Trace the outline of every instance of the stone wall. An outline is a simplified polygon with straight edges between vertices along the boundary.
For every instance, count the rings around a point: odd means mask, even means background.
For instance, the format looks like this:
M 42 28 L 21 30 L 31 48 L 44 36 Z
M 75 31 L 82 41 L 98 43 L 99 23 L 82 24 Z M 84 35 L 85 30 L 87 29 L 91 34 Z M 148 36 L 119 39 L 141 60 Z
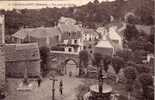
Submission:
M 40 76 L 41 72 L 40 65 L 40 60 L 32 60 L 30 61 L 20 61 L 6 62 L 6 75 L 9 77 L 24 77 L 24 72 L 26 67 L 28 71 L 28 76 L 31 77 L 35 77 Z
M 1 89 L 3 85 L 4 87 L 5 81 L 5 60 L 4 53 L 1 47 L 0 48 L 0 87 Z
M 50 52 L 48 67 L 50 69 L 57 69 L 59 65 L 60 66 L 61 66 L 63 62 L 64 67 L 65 65 L 65 63 L 70 60 L 74 61 L 77 65 L 78 67 L 79 62 L 79 58 L 78 53 L 69 52 L 59 51 L 52 51 Z

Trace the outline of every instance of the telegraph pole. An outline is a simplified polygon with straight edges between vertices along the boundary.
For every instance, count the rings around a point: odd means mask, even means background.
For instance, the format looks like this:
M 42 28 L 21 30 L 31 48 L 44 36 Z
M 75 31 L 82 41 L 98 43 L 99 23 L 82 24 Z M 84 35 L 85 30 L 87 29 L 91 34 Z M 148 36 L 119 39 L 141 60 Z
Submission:
M 53 81 L 52 86 L 52 100 L 55 100 L 55 82 L 58 81 L 54 76 L 51 78 L 49 79 Z

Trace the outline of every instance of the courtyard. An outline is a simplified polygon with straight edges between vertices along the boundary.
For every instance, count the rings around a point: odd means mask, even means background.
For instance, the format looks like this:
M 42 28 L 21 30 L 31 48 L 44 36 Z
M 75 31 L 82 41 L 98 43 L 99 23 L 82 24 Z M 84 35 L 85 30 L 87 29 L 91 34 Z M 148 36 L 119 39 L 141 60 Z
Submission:
M 44 78 L 42 82 L 40 87 L 38 87 L 37 83 L 38 82 L 32 79 L 31 82 L 33 85 L 33 89 L 29 91 L 18 91 L 17 89 L 19 85 L 22 80 L 23 79 L 8 79 L 8 87 L 9 85 L 8 92 L 9 90 L 8 96 L 3 100 L 52 100 L 52 80 L 47 79 L 49 78 Z M 76 89 L 78 86 L 83 84 L 81 80 L 84 80 L 82 79 L 81 79 L 73 77 L 71 78 L 67 76 L 59 76 L 55 78 L 59 81 L 56 81 L 55 86 L 55 100 L 77 100 L 76 97 L 76 93 L 77 93 Z M 62 78 L 63 82 L 64 85 L 63 88 L 63 95 L 60 95 L 59 90 L 59 82 Z

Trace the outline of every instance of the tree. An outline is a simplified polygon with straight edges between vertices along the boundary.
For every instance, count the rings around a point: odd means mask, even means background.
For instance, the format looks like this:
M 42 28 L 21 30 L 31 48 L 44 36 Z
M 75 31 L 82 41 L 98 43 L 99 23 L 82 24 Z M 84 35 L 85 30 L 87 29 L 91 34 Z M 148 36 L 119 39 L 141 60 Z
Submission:
M 124 49 L 116 52 L 116 56 L 118 56 L 124 59 L 124 61 L 131 61 L 133 58 L 133 54 L 131 50 L 127 49 Z
M 117 75 L 116 76 L 116 84 L 119 80 L 119 76 L 118 75 L 121 68 L 124 68 L 124 61 L 121 57 L 117 56 L 114 56 L 112 59 L 112 65 Z
M 139 34 L 138 30 L 136 29 L 135 25 L 132 25 L 128 24 L 125 30 L 125 34 L 124 34 L 126 39 L 129 41 L 133 40 L 131 39 L 136 39 L 138 34 Z
M 82 68 L 87 68 L 89 59 L 89 55 L 87 50 L 83 49 L 85 50 L 80 51 L 79 53 L 80 65 L 79 63 L 80 67 L 79 75 L 83 74 L 80 72 L 82 72 Z
M 142 49 L 138 49 L 134 51 L 134 59 L 133 57 L 134 62 L 138 63 L 142 63 L 142 60 L 144 60 L 146 56 L 146 54 L 147 52 Z
M 96 5 L 100 4 L 99 3 L 99 1 L 98 0 L 94 0 L 93 4 L 94 3 Z
M 102 54 L 98 53 L 94 53 L 94 58 L 93 65 L 96 65 L 98 68 L 100 65 L 101 60 L 103 60 L 103 58 Z
M 152 93 L 153 95 L 153 80 L 152 76 L 148 73 L 144 73 L 140 74 L 140 76 L 138 78 L 140 82 L 142 85 L 143 93 L 143 97 L 147 100 L 153 100 L 154 95 L 153 97 Z
M 135 80 L 137 76 L 136 75 L 136 69 L 134 67 L 130 66 L 128 68 L 127 66 L 124 70 L 124 75 L 127 80 L 126 83 L 126 87 L 128 94 L 128 100 L 131 100 L 131 92 L 133 91 L 133 87 Z
M 149 68 L 149 66 L 142 64 L 136 64 L 136 67 L 135 65 L 137 72 L 141 74 L 142 73 L 150 73 L 151 72 L 151 68 Z
M 48 61 L 48 56 L 50 52 L 50 49 L 49 48 L 44 46 L 45 47 L 40 47 L 40 49 L 38 50 L 40 50 L 41 64 L 41 70 L 44 72 L 42 73 L 46 72 L 48 68 L 47 69 L 48 65 L 47 67 Z
M 135 16 L 131 15 L 130 14 L 127 18 L 127 22 L 131 24 L 136 24 L 138 20 Z
M 145 44 L 144 48 L 146 52 L 147 51 L 151 53 L 155 52 L 154 51 L 154 47 L 152 43 L 147 41 L 148 42 L 145 42 L 144 46 Z
M 108 70 L 108 65 L 111 64 L 112 60 L 112 58 L 110 56 L 106 55 L 104 56 L 103 57 L 104 67 L 104 71 L 107 72 Z
M 148 42 L 149 40 L 154 46 L 154 34 L 150 34 L 148 38 Z M 154 29 L 153 31 L 155 31 Z

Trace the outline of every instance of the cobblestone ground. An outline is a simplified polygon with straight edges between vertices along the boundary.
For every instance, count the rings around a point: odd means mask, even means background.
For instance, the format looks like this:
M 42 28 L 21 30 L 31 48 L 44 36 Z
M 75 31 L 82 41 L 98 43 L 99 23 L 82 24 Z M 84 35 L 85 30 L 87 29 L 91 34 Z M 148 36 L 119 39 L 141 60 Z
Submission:
M 9 93 L 7 97 L 6 96 L 5 100 L 52 100 L 52 80 L 50 80 L 46 78 L 47 79 L 43 79 L 43 82 L 42 82 L 40 87 L 38 89 L 37 84 L 37 82 L 36 81 L 32 81 L 33 86 L 33 90 L 29 91 L 18 91 L 16 90 L 22 80 L 20 79 L 8 79 L 9 88 L 8 89 Z M 73 77 L 64 76 L 60 77 L 56 77 L 58 80 L 55 85 L 55 100 L 76 100 L 76 92 L 75 88 L 77 88 L 81 83 L 82 85 L 82 79 L 77 78 Z M 63 95 L 60 95 L 59 90 L 59 82 L 62 78 L 64 84 Z

